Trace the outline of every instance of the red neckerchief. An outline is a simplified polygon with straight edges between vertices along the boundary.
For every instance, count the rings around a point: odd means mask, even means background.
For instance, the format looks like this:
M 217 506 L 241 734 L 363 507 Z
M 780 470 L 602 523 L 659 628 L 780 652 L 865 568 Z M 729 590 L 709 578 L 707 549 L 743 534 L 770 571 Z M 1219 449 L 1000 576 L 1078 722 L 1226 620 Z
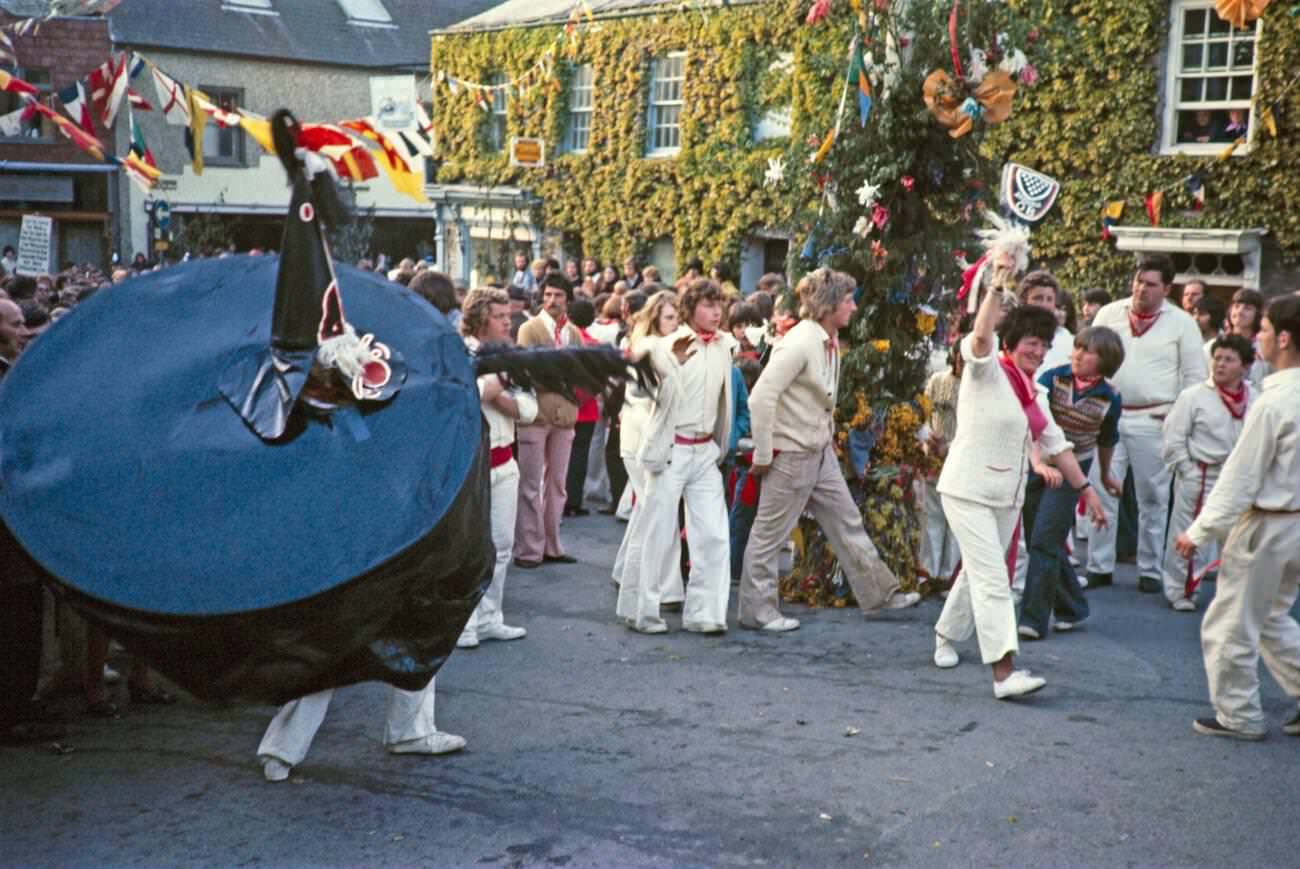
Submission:
M 838 335 L 833 335 L 825 341 L 825 347 L 827 355 L 827 360 L 828 366 L 833 366 L 834 360 L 839 351 Z
M 1072 374 L 1073 384 L 1073 389 L 1076 396 L 1096 386 L 1102 379 L 1100 376 L 1092 378 L 1081 378 Z
M 1154 314 L 1141 314 L 1130 308 L 1128 314 L 1131 332 L 1134 338 L 1139 338 L 1149 330 L 1155 323 L 1161 312 L 1159 309 Z
M 700 342 L 706 346 L 716 339 L 718 333 L 715 331 L 696 331 L 695 333 Z
M 562 338 L 564 329 L 568 322 L 567 315 L 562 315 L 555 319 L 555 332 L 554 337 L 555 343 L 558 347 L 563 343 Z
M 1224 404 L 1234 419 L 1239 420 L 1243 418 L 1247 410 L 1248 391 L 1246 383 L 1243 378 L 1235 392 L 1231 392 L 1216 384 L 1215 388 Z
M 999 362 L 1027 419 L 1032 440 L 1037 441 L 1046 427 L 1047 420 L 1036 400 L 1036 391 L 1032 382 L 1026 374 L 1018 368 L 1008 353 L 1004 350 L 999 356 Z

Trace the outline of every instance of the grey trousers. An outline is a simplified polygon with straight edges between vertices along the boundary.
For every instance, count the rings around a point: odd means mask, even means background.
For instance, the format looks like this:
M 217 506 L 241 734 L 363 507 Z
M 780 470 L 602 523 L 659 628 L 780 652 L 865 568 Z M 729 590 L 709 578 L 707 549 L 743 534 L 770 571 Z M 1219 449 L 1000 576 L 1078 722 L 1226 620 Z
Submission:
M 780 617 L 778 590 L 778 556 L 806 507 L 825 533 L 859 605 L 867 612 L 881 608 L 899 588 L 898 580 L 880 558 L 863 525 L 861 513 L 851 497 L 830 443 L 818 452 L 782 452 L 774 458 L 768 474 L 762 479 L 757 513 L 745 553 L 739 592 L 738 622 L 748 626 L 762 626 Z

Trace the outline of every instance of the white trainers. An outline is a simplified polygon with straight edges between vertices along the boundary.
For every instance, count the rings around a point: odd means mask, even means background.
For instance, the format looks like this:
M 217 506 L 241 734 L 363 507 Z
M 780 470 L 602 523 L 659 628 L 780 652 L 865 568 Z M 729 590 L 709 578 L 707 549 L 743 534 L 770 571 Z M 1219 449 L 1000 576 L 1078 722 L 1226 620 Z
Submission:
M 1041 639 L 1041 636 L 1037 630 L 1030 625 L 1018 625 L 1017 632 L 1020 637 L 1032 640 L 1037 640 Z
M 700 622 L 684 621 L 682 626 L 685 631 L 690 632 L 708 635 L 717 635 L 726 633 L 727 629 L 726 625 L 710 622 Z
M 1198 609 L 1195 602 L 1188 598 L 1184 597 L 1175 600 L 1171 602 L 1172 609 L 1179 612 L 1194 612 Z
M 903 592 L 899 591 L 894 593 L 887 602 L 883 605 L 882 609 L 891 610 L 902 609 L 918 605 L 921 599 L 921 595 L 917 592 Z
M 1070 632 L 1084 626 L 1085 620 L 1071 621 L 1057 619 L 1052 626 L 1058 632 Z
M 481 642 L 477 631 L 466 630 L 462 632 L 456 643 L 456 648 L 467 649 L 477 648 Z
M 761 630 L 767 632 L 786 632 L 795 630 L 800 627 L 800 622 L 796 619 L 782 616 L 761 626 Z
M 480 625 L 477 630 L 478 639 L 482 641 L 506 641 L 520 639 L 526 636 L 527 630 L 521 627 L 512 626 L 493 623 L 495 624 Z
M 387 746 L 387 751 L 391 754 L 443 755 L 460 751 L 466 747 L 466 740 L 460 736 L 439 731 L 435 731 L 422 738 L 395 743 Z
M 936 634 L 936 640 L 934 656 L 934 662 L 937 667 L 945 669 L 956 667 L 959 662 L 959 656 L 955 647 L 946 639 Z
M 1015 670 L 1003 681 L 994 683 L 994 694 L 997 699 L 1010 699 L 1031 694 L 1043 688 L 1046 683 L 1045 679 L 1031 675 L 1028 671 L 1020 670 Z
M 291 767 L 277 758 L 267 756 L 262 759 L 262 769 L 265 781 L 274 783 L 284 781 L 288 779 L 290 775 Z
M 661 620 L 656 620 L 643 623 L 639 623 L 634 619 L 629 618 L 624 620 L 625 625 L 630 629 L 639 633 L 648 634 L 661 634 L 668 633 L 669 629 L 666 623 Z

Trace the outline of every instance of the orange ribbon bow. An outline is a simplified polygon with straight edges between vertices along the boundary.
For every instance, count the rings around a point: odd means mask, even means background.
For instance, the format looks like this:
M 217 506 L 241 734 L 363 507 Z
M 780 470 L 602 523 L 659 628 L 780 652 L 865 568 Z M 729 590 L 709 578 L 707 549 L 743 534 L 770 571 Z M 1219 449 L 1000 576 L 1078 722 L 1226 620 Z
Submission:
M 1010 117 L 1017 87 L 1010 74 L 1002 70 L 990 71 L 969 95 L 944 70 L 934 70 L 923 83 L 923 96 L 927 107 L 952 138 L 959 138 L 970 132 L 977 118 L 989 124 L 999 123 Z

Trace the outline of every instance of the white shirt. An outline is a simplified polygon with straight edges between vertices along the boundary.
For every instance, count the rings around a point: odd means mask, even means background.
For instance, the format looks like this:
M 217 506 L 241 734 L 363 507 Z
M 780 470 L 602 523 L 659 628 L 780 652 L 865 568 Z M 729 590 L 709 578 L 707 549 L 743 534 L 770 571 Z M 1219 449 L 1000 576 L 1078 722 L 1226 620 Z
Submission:
M 1139 338 L 1134 338 L 1128 321 L 1133 299 L 1129 298 L 1107 304 L 1099 310 L 1093 322 L 1093 326 L 1106 326 L 1118 333 L 1125 350 L 1125 360 L 1110 382 L 1121 394 L 1125 411 L 1159 413 L 1168 409 L 1182 391 L 1205 380 L 1208 375 L 1199 327 L 1190 315 L 1165 300 L 1153 325 Z
M 1074 336 L 1064 327 L 1058 325 L 1051 344 L 1034 376 L 1035 380 L 1047 370 L 1065 365 L 1070 364 L 1074 341 Z
M 556 322 L 544 308 L 538 312 L 537 317 L 546 325 L 548 332 L 552 337 L 553 342 L 557 327 Z M 569 346 L 571 336 L 569 328 L 564 328 L 560 333 L 560 340 L 555 342 L 555 346 Z
M 721 394 L 730 375 L 731 355 L 727 339 L 735 340 L 721 330 L 715 339 L 706 345 L 687 326 L 682 326 L 672 334 L 663 339 L 669 348 L 682 337 L 689 336 L 694 339 L 687 350 L 688 356 L 678 367 L 679 393 L 684 399 L 678 403 L 675 424 L 677 433 L 695 436 L 714 432 L 719 406 L 717 396 Z
M 477 383 L 481 401 L 481 410 L 489 426 L 489 445 L 493 448 L 511 445 L 516 439 L 516 420 L 505 414 L 492 402 L 482 400 L 482 396 L 490 380 L 497 378 L 496 374 L 480 376 Z M 515 402 L 519 412 L 518 424 L 528 425 L 536 418 L 538 410 L 537 400 L 530 390 L 509 389 L 508 394 Z M 471 354 L 476 354 L 480 343 L 476 338 L 466 336 L 464 341 Z
M 1300 368 L 1290 368 L 1275 373 L 1266 378 L 1261 392 L 1248 411 L 1242 433 L 1200 515 L 1186 533 L 1197 546 L 1225 537 L 1245 512 L 1253 507 L 1279 512 L 1300 512 Z
M 1217 466 L 1226 461 L 1238 439 L 1244 425 L 1244 419 L 1235 419 L 1227 408 L 1212 380 L 1201 383 L 1182 392 L 1163 423 L 1163 461 L 1172 467 L 1189 471 L 1188 464 L 1195 463 Z M 1248 391 L 1247 406 L 1254 400 L 1255 394 L 1249 383 L 1243 382 Z
M 607 323 L 595 322 L 587 329 L 587 333 L 593 338 L 601 343 L 610 345 L 612 346 L 616 344 L 621 325 L 617 320 L 612 320 Z

